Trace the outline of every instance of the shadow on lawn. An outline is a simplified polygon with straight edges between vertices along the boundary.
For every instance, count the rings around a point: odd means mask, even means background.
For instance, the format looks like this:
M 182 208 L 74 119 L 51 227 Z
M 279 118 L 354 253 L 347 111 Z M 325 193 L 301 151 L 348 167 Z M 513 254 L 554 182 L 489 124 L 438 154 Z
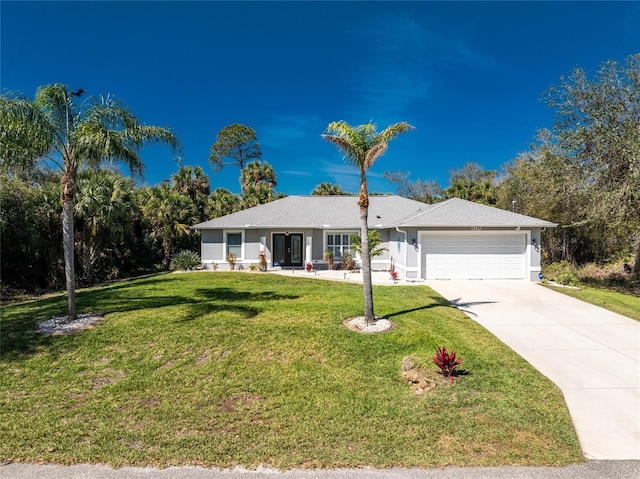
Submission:
M 157 277 L 111 285 L 97 289 L 82 290 L 77 293 L 77 310 L 79 314 L 85 312 L 95 312 L 106 316 L 112 313 L 152 309 L 183 305 L 187 306 L 188 312 L 171 319 L 177 321 L 191 321 L 216 312 L 232 312 L 244 319 L 254 319 L 261 311 L 259 303 L 299 298 L 298 296 L 266 291 L 254 293 L 227 287 L 208 287 L 189 290 L 185 295 L 176 294 L 166 276 Z M 0 357 L 5 360 L 17 357 L 51 347 L 61 337 L 42 335 L 36 331 L 38 323 L 52 317 L 66 314 L 67 308 L 66 294 L 51 298 L 2 308 L 0 343 Z
M 234 313 L 245 319 L 254 319 L 262 310 L 259 306 L 263 302 L 296 299 L 300 296 L 282 294 L 272 291 L 254 292 L 240 291 L 229 288 L 213 288 L 195 289 L 194 294 L 201 298 L 195 301 L 189 306 L 189 314 L 178 321 L 193 321 L 203 316 L 219 312 Z

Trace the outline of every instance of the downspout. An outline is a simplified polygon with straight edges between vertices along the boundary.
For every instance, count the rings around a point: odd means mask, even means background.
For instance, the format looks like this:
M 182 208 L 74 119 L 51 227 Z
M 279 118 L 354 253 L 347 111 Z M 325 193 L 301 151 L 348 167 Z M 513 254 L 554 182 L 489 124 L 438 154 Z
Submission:
M 406 282 L 407 276 L 406 278 L 407 270 L 407 254 L 408 248 L 407 237 L 408 233 L 405 231 L 400 230 L 398 226 L 394 228 L 400 233 L 404 234 L 404 278 L 403 278 Z

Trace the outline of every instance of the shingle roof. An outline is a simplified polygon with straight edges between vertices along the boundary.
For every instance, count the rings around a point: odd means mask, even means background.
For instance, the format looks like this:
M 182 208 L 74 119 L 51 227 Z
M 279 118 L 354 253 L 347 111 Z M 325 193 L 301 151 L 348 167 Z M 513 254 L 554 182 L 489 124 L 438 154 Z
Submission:
M 278 200 L 195 225 L 193 229 L 233 229 L 290 228 L 355 229 L 360 228 L 359 209 L 356 196 L 289 196 Z M 369 226 L 373 228 L 410 227 L 493 226 L 552 227 L 556 224 L 459 199 L 450 199 L 440 203 L 430 205 L 399 196 L 389 196 L 371 196 L 368 216 Z
M 402 225 L 409 227 L 420 227 L 424 226 L 435 227 L 470 227 L 474 226 L 487 227 L 556 227 L 557 224 L 543 220 L 480 204 L 457 198 L 453 198 L 431 205 L 423 211 L 405 216 L 401 221 Z

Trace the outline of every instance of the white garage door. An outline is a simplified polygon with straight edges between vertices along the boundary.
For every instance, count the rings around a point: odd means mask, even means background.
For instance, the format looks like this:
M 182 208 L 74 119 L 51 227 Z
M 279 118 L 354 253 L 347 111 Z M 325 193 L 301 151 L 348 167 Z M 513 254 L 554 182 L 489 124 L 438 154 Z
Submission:
M 479 235 L 426 235 L 422 237 L 421 252 L 422 271 L 425 279 L 525 279 L 525 234 Z

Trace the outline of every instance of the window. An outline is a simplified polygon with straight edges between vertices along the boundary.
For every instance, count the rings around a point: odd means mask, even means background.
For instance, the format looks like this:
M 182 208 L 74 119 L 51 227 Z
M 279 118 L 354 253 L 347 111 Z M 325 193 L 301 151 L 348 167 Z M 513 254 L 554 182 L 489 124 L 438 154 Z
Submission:
M 242 232 L 232 232 L 226 234 L 226 255 L 232 254 L 236 256 L 239 260 L 242 256 Z
M 328 233 L 326 239 L 327 246 L 326 250 L 332 252 L 335 260 L 340 261 L 343 253 L 351 251 L 351 236 L 358 233 L 356 231 L 351 233 Z

